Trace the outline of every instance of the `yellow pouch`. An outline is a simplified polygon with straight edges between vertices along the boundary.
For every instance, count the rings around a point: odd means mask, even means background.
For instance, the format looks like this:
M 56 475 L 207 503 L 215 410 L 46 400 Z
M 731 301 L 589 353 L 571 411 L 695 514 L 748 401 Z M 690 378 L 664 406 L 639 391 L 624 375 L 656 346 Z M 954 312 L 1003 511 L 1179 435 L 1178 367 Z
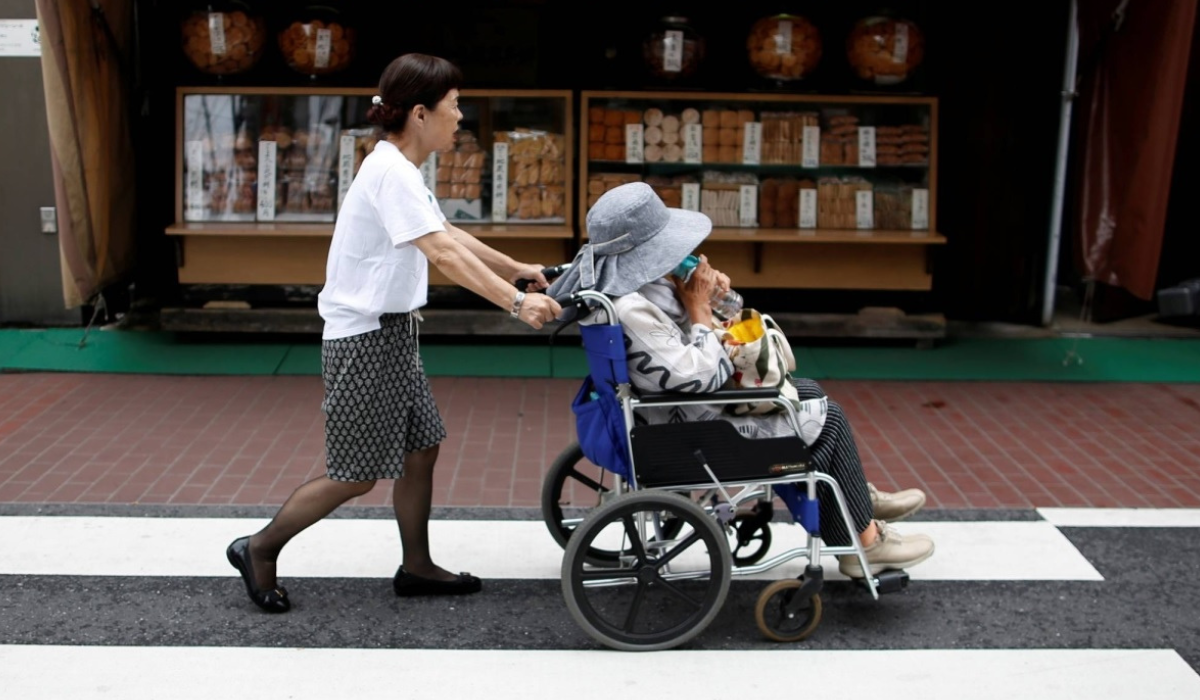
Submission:
M 729 326 L 726 330 L 736 340 L 742 343 L 748 343 L 763 337 L 765 331 L 760 317 L 756 315 Z

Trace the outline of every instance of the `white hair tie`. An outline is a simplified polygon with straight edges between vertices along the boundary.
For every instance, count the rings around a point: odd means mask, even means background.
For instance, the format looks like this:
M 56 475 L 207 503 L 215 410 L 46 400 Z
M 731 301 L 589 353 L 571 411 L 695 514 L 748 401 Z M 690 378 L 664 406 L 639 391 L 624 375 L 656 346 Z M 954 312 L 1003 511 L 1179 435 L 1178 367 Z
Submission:
M 372 104 L 378 106 L 383 104 L 383 99 L 379 96 L 377 95 L 372 98 Z

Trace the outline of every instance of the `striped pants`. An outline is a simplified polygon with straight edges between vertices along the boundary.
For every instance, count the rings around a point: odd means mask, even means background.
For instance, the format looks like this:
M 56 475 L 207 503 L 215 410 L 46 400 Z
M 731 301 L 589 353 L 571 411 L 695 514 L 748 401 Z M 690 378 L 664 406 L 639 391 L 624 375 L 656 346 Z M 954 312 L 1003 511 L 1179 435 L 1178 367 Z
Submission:
M 864 531 L 871 523 L 873 511 L 865 476 L 850 425 L 840 405 L 829 399 L 827 417 L 820 436 L 810 448 L 812 461 L 816 469 L 833 477 L 840 486 L 857 533 Z M 851 533 L 847 532 L 835 495 L 830 487 L 822 483 L 818 487 L 821 538 L 825 542 L 834 546 L 851 545 Z M 792 378 L 801 400 L 819 398 L 826 395 L 818 383 L 810 379 Z

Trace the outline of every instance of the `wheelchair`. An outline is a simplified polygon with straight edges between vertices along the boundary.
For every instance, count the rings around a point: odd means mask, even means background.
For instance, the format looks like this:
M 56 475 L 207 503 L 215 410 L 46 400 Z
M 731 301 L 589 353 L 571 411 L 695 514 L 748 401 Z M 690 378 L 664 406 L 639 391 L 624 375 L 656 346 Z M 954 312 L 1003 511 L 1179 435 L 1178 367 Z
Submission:
M 604 313 L 606 323 L 579 324 L 589 372 L 572 406 L 580 438 L 560 453 L 543 482 L 542 512 L 551 536 L 564 548 L 560 587 L 572 619 L 593 639 L 615 650 L 652 651 L 678 647 L 700 634 L 720 612 L 733 577 L 759 574 L 798 558 L 808 559 L 802 575 L 772 582 L 761 591 L 754 609 L 758 630 L 775 642 L 797 642 L 813 634 L 822 617 L 823 555 L 856 555 L 868 575 L 861 580 L 873 598 L 908 586 L 908 573 L 894 569 L 872 575 L 857 537 L 847 546 L 824 546 L 821 539 L 816 487 L 823 482 L 831 489 L 848 532 L 856 531 L 838 482 L 812 467 L 793 406 L 774 389 L 728 390 L 702 394 L 635 391 L 629 380 L 623 335 L 611 300 L 604 294 L 584 290 L 562 301 L 578 310 L 577 318 Z M 634 416 L 644 408 L 698 404 L 727 404 L 770 401 L 787 412 L 795 435 L 753 439 L 742 436 L 731 423 L 722 420 L 658 424 L 639 423 Z M 768 557 L 774 497 L 786 504 L 792 521 L 805 528 L 807 545 Z M 573 489 L 595 497 L 583 507 L 562 508 L 563 495 Z M 600 467 L 589 474 L 587 461 Z

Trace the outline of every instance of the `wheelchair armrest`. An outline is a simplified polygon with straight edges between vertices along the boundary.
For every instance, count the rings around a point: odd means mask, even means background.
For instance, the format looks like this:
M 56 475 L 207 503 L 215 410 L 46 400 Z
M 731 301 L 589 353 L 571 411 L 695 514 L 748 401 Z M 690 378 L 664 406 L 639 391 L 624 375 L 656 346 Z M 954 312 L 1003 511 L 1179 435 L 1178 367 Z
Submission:
M 683 402 L 696 403 L 714 403 L 748 401 L 768 401 L 776 398 L 780 395 L 776 388 L 762 388 L 760 389 L 723 389 L 715 392 L 697 393 L 673 392 L 639 392 L 638 399 L 641 404 L 646 405 Z

